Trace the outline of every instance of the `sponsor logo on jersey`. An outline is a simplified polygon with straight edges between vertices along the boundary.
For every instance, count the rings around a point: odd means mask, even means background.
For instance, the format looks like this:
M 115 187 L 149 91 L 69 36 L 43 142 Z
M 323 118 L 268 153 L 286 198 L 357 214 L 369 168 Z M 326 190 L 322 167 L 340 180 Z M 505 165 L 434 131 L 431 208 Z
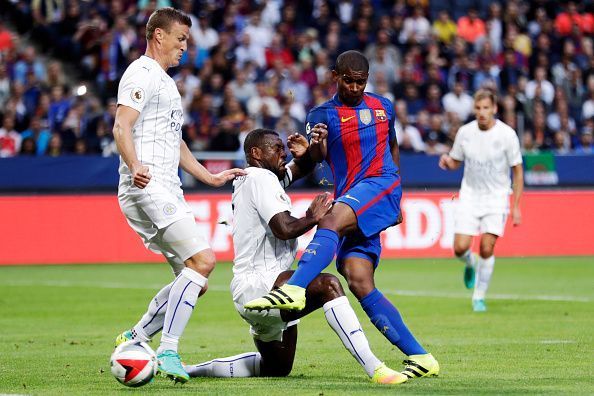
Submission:
M 375 112 L 376 119 L 381 122 L 386 121 L 387 117 L 384 110 L 382 109 L 376 109 Z
M 359 111 L 359 118 L 363 124 L 368 125 L 371 121 L 372 120 L 371 111 L 368 109 L 364 109 Z
M 306 124 L 306 133 L 308 137 L 311 133 L 311 127 L 309 122 L 307 123 Z
M 136 103 L 140 103 L 144 102 L 145 98 L 145 91 L 140 87 L 136 87 L 134 88 L 133 88 L 130 95 L 131 95 L 131 99 Z
M 352 116 L 348 117 L 341 117 L 341 122 L 343 122 L 343 123 L 348 121 L 354 118 L 356 116 Z
M 171 203 L 168 203 L 164 206 L 163 211 L 166 215 L 172 215 L 176 213 L 177 209 L 177 208 L 175 205 Z

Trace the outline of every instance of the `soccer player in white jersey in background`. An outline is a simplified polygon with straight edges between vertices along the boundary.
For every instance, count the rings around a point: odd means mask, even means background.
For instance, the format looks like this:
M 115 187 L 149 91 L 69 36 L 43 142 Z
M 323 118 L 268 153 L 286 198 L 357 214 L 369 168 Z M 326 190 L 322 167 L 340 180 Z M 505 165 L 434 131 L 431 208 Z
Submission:
M 148 311 L 134 327 L 117 337 L 116 345 L 132 338 L 147 341 L 156 333 L 163 329 L 160 345 L 157 350 L 160 372 L 177 382 L 186 382 L 190 377 L 183 369 L 177 350 L 179 340 L 191 315 L 199 295 L 205 292 L 209 275 L 215 265 L 215 256 L 204 237 L 199 233 L 194 216 L 184 199 L 178 172 L 179 166 L 200 181 L 211 186 L 220 186 L 245 172 L 240 169 L 232 169 L 213 175 L 196 160 L 181 137 L 183 113 L 180 95 L 173 80 L 166 72 L 169 67 L 177 66 L 187 46 L 191 21 L 187 15 L 172 8 L 162 8 L 151 14 L 146 27 L 147 50 L 143 56 L 131 63 L 120 81 L 118 91 L 118 103 L 113 132 L 120 156 L 118 199 L 122 210 L 129 224 L 139 235 L 150 250 L 163 254 L 173 269 L 176 279 L 157 293 L 149 305 Z
M 322 307 L 328 323 L 373 382 L 384 384 L 398 384 L 406 381 L 408 377 L 389 368 L 373 354 L 356 315 L 351 306 L 338 279 L 330 274 L 319 274 L 306 288 L 307 301 L 304 309 L 298 312 L 282 311 L 275 309 L 257 311 L 243 309 L 244 303 L 269 292 L 278 293 L 278 299 L 288 298 L 278 287 L 285 283 L 293 273 L 290 269 L 297 252 L 297 238 L 314 226 L 331 207 L 332 201 L 328 194 L 320 194 L 312 202 L 304 217 L 298 219 L 290 216 L 291 202 L 284 190 L 291 182 L 309 173 L 315 165 L 307 156 L 308 142 L 303 136 L 297 134 L 290 136 L 288 145 L 295 158 L 289 164 L 285 164 L 287 155 L 282 141 L 274 130 L 256 129 L 247 135 L 244 146 L 248 166 L 247 175 L 236 178 L 232 198 L 234 221 L 232 233 L 235 253 L 231 291 L 236 309 L 250 327 L 258 352 L 251 352 L 184 367 L 191 377 L 229 377 L 286 376 L 291 372 L 296 350 L 298 319 Z M 324 125 L 318 123 L 312 130 L 318 134 L 327 134 Z
M 512 220 L 515 227 L 521 223 L 520 201 L 523 190 L 523 171 L 519 140 L 515 131 L 506 124 L 495 118 L 497 112 L 496 97 L 492 91 L 481 89 L 474 94 L 474 109 L 476 120 L 461 127 L 457 133 L 451 152 L 440 157 L 439 166 L 445 170 L 456 170 L 464 163 L 464 171 L 455 218 L 454 253 L 461 261 L 465 262 L 464 281 L 467 288 L 474 288 L 472 299 L 473 310 L 477 312 L 486 311 L 485 297 L 493 271 L 495 261 L 494 250 L 497 239 L 503 235 L 509 208 L 510 185 L 513 191 Z M 471 250 L 473 237 L 481 234 L 478 258 Z M 513 183 L 510 179 L 510 167 L 513 174 Z

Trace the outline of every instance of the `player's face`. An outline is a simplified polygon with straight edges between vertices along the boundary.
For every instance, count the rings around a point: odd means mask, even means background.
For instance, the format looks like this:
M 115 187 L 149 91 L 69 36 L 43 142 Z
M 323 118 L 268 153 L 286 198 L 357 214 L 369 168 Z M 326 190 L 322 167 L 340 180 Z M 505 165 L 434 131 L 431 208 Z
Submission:
M 347 71 L 341 74 L 337 73 L 334 69 L 333 76 L 337 84 L 337 89 L 340 101 L 349 106 L 357 106 L 362 100 L 368 77 L 368 73 L 366 72 L 347 69 Z
M 284 144 L 278 136 L 272 135 L 267 135 L 261 147 L 262 153 L 261 161 L 262 167 L 271 171 L 281 180 L 285 177 L 286 171 L 286 167 L 285 169 L 287 155 Z
M 491 128 L 495 123 L 495 115 L 497 111 L 497 105 L 488 98 L 484 98 L 475 101 L 474 106 L 474 111 L 478 124 L 479 128 L 482 130 L 487 130 Z
M 162 46 L 163 54 L 170 68 L 178 65 L 183 54 L 187 49 L 187 43 L 189 36 L 189 26 L 175 22 L 171 26 L 169 33 L 163 30 L 163 37 Z

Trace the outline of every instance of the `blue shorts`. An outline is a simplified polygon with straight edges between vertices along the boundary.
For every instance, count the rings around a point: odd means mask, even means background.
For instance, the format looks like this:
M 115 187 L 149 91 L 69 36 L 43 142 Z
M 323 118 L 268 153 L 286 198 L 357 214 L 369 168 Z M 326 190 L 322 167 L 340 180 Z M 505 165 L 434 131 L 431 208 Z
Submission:
M 399 177 L 391 175 L 390 176 L 369 178 L 361 181 L 338 198 L 335 202 L 341 202 L 351 207 L 357 216 L 358 228 L 357 232 L 343 237 L 339 242 L 337 257 L 337 265 L 346 257 L 354 256 L 370 260 L 376 267 L 379 262 L 381 252 L 380 233 L 387 228 L 396 224 L 400 213 L 400 202 L 402 194 Z
M 380 234 L 374 235 L 376 236 L 366 237 L 359 231 L 356 232 L 347 236 L 341 238 L 338 245 L 336 263 L 337 269 L 340 269 L 343 260 L 349 257 L 356 257 L 368 260 L 373 264 L 374 268 L 378 266 L 380 258 L 381 252 Z

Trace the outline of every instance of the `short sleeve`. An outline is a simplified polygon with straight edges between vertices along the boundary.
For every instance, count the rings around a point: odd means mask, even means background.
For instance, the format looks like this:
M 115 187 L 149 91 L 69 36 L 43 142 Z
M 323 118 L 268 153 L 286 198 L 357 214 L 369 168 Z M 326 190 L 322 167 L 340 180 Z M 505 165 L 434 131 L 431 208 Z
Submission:
M 460 128 L 457 133 L 454 142 L 453 146 L 450 152 L 449 151 L 449 156 L 455 160 L 460 161 L 464 161 L 465 155 L 464 157 L 464 152 L 462 142 L 463 139 L 462 136 L 464 133 L 462 128 Z
M 125 73 L 120 82 L 118 89 L 118 97 L 117 99 L 118 105 L 125 105 L 141 112 L 152 96 L 155 84 L 154 85 L 155 76 L 153 75 L 144 67 L 136 68 L 130 67 Z
M 509 166 L 513 167 L 517 165 L 522 164 L 522 158 L 519 140 L 514 130 L 510 130 L 509 137 L 509 141 L 507 146 L 506 155 Z
M 395 143 L 397 144 L 396 137 L 395 125 L 396 117 L 393 103 L 388 99 L 384 99 L 383 102 L 384 107 L 388 116 L 389 123 L 388 134 L 389 142 L 390 144 Z
M 252 176 L 251 185 L 253 202 L 256 209 L 261 218 L 268 224 L 271 218 L 275 215 L 279 213 L 291 210 L 291 202 L 275 175 L 271 173 L 267 174 L 260 173 Z
M 321 123 L 328 125 L 327 119 L 324 113 L 326 113 L 322 107 L 315 107 L 309 112 L 306 118 L 306 122 L 305 127 L 307 140 L 310 141 L 311 139 L 311 131 L 316 124 Z

